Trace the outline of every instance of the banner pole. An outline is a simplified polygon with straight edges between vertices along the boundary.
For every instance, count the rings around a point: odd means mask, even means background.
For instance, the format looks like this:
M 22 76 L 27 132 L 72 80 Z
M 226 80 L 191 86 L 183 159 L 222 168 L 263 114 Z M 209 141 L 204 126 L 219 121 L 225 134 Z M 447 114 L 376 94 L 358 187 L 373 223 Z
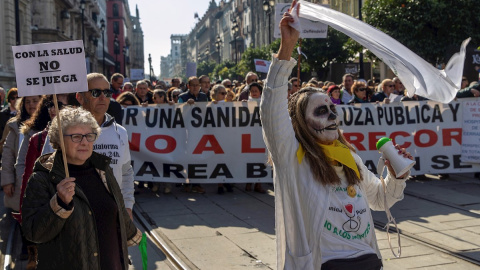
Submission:
M 68 166 L 67 161 L 65 147 L 64 143 L 63 134 L 60 116 L 59 113 L 58 103 L 56 94 L 53 94 L 53 98 L 54 102 L 58 127 L 60 139 L 60 145 L 62 152 L 62 156 L 63 158 L 65 173 L 67 179 L 69 176 Z
M 301 63 L 301 57 L 302 53 L 301 52 L 302 40 L 300 37 L 299 42 L 299 48 L 298 46 L 299 50 L 298 58 L 297 69 L 297 77 L 299 88 L 301 88 L 300 71 L 301 67 L 300 69 Z

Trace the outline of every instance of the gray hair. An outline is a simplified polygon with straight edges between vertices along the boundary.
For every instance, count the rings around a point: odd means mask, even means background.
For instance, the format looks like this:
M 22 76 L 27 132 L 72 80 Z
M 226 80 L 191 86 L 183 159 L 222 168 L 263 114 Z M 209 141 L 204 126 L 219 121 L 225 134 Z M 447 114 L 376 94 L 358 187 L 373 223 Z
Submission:
M 226 88 L 221 84 L 218 84 L 214 85 L 214 86 L 210 92 L 211 97 L 214 98 L 215 96 L 215 100 L 219 101 L 216 99 L 217 93 L 218 95 L 219 90 L 223 89 L 226 90 Z
M 253 76 L 253 75 L 258 77 L 258 75 L 254 72 L 251 71 L 247 73 L 245 77 L 245 81 L 248 81 L 248 77 Z
M 141 80 L 136 83 L 136 87 L 138 87 L 140 85 L 147 85 L 148 87 L 148 85 L 147 81 L 143 80 Z
M 101 129 L 92 114 L 88 111 L 79 107 L 78 108 L 68 107 L 64 107 L 59 113 L 62 124 L 62 132 L 65 134 L 68 129 L 75 126 L 82 125 L 90 126 L 92 128 L 92 132 L 97 134 L 97 139 L 101 133 Z M 48 131 L 48 135 L 50 139 L 50 143 L 54 149 L 60 149 L 60 141 L 58 121 L 56 118 L 57 116 L 51 121 L 51 125 Z

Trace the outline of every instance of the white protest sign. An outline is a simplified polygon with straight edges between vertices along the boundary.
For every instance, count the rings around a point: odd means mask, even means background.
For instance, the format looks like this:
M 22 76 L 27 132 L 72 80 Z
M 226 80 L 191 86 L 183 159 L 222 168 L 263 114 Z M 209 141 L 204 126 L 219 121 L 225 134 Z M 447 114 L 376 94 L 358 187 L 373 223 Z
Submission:
M 480 163 L 480 101 L 474 99 L 462 102 L 463 108 L 463 121 L 461 161 L 471 163 Z
M 302 29 L 302 33 L 300 33 L 300 38 L 327 38 L 328 25 L 321 23 L 317 21 L 312 21 L 304 18 L 300 18 L 300 22 Z M 290 3 L 277 3 L 275 7 L 275 16 L 274 38 L 280 38 L 280 30 L 278 26 L 279 25 L 284 13 L 287 12 L 291 5 Z
M 254 61 L 256 72 L 267 73 L 269 73 L 268 72 L 271 62 L 266 60 L 258 59 L 254 59 Z
M 18 46 L 12 46 L 17 82 L 19 96 L 26 96 L 39 95 L 83 92 L 88 90 L 86 78 L 87 73 L 86 70 L 83 41 L 73 41 L 37 44 Z
M 130 70 L 131 80 L 135 81 L 140 80 L 145 80 L 144 69 L 132 69 Z

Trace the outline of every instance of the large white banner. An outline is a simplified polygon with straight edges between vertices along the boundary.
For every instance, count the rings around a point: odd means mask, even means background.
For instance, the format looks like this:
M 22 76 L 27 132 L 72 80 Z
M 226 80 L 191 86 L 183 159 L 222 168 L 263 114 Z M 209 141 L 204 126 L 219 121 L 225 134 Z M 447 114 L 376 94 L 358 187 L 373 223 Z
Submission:
M 262 135 L 258 104 L 254 102 L 217 103 L 219 104 L 199 102 L 192 106 L 187 104 L 175 105 L 155 105 L 144 108 L 140 107 L 129 107 L 125 109 L 123 123 L 129 133 L 130 148 L 136 180 L 172 182 L 208 183 L 237 182 L 272 182 L 272 170 L 264 164 L 267 159 L 265 146 Z
M 267 158 L 265 146 L 263 141 L 258 106 L 256 102 L 208 103 L 199 102 L 194 105 L 152 105 L 145 108 L 137 106 L 125 108 L 123 122 L 129 133 L 130 145 L 136 180 L 167 182 L 213 183 L 232 182 L 272 182 L 272 169 L 265 165 Z M 376 103 L 337 106 L 341 121 L 341 127 L 346 137 L 354 146 L 368 168 L 375 172 L 380 155 L 375 147 L 377 140 L 384 136 L 392 138 L 395 143 L 407 148 L 415 158 L 417 163 L 412 170 L 412 175 L 429 173 L 433 174 L 467 172 L 480 172 L 480 164 L 462 163 L 462 126 L 464 122 L 463 102 L 455 102 L 444 104 L 430 101 L 387 104 L 374 104 Z
M 462 102 L 463 108 L 463 124 L 462 157 L 462 161 L 465 162 L 480 163 L 480 100 L 476 99 L 472 100 Z
M 17 46 L 12 47 L 13 54 L 16 73 L 16 77 L 19 96 L 26 96 L 68 93 L 83 92 L 88 90 L 86 76 L 87 74 L 84 49 L 82 40 L 72 41 L 48 43 Z

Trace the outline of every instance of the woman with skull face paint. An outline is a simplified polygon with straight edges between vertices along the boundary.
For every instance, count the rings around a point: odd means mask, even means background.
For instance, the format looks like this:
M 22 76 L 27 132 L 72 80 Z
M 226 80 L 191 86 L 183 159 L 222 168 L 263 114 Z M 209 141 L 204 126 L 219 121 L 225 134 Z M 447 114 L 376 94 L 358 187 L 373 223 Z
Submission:
M 264 140 L 269 151 L 274 170 L 277 255 L 277 269 L 378 269 L 382 268 L 381 257 L 376 241 L 370 209 L 383 210 L 403 198 L 403 192 L 409 172 L 396 179 L 388 161 L 386 162 L 389 172 L 386 178 L 386 204 L 382 185 L 380 180 L 364 166 L 361 159 L 339 130 L 336 108 L 329 97 L 318 89 L 309 87 L 294 93 L 287 102 L 287 78 L 296 63 L 291 55 L 299 36 L 298 32 L 288 24 L 297 20 L 287 11 L 280 22 L 282 40 L 278 54 L 274 55 L 267 77 L 260 107 Z M 400 155 L 411 158 L 410 154 L 396 146 Z M 291 9 L 297 4 L 294 0 Z

